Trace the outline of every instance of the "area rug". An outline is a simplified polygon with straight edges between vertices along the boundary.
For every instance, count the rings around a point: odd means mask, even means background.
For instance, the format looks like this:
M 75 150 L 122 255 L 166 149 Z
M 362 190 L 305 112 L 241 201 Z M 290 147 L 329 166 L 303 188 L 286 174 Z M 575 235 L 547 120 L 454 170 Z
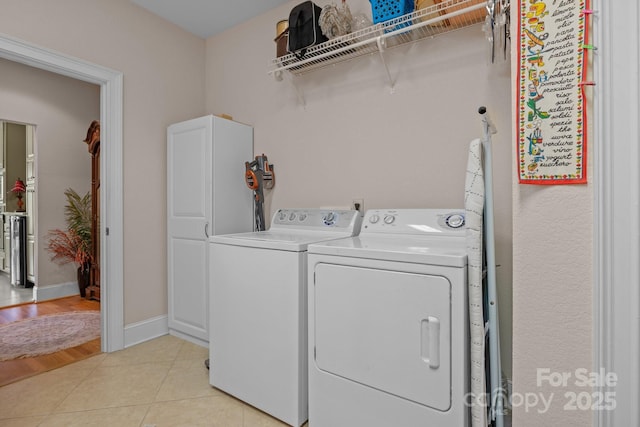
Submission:
M 71 312 L 41 316 L 0 325 L 0 361 L 37 356 L 56 352 L 65 349 L 74 347 L 100 337 L 100 311 L 77 311 Z

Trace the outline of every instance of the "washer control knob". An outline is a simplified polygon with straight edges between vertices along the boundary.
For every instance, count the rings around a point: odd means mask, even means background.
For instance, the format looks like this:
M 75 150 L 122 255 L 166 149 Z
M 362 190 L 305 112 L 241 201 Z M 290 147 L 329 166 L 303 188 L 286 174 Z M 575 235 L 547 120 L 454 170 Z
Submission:
M 385 223 L 388 224 L 392 224 L 395 220 L 395 216 L 393 215 L 385 215 L 384 220 Z
M 305 221 L 306 217 L 307 219 L 307 214 L 303 213 L 301 213 L 298 217 L 299 221 L 301 222 Z
M 454 228 L 459 228 L 465 225 L 465 219 L 464 215 L 460 214 L 452 214 L 446 218 L 446 223 L 449 227 Z
M 334 224 L 336 220 L 336 214 L 333 212 L 329 212 L 324 216 L 323 221 L 325 225 L 329 225 L 330 226 Z
M 283 211 L 280 211 L 278 217 L 278 218 L 280 221 L 284 221 L 286 219 L 287 215 L 287 213 Z
M 376 214 L 374 214 L 369 217 L 369 222 L 373 224 L 377 223 L 379 220 L 380 219 L 378 215 Z

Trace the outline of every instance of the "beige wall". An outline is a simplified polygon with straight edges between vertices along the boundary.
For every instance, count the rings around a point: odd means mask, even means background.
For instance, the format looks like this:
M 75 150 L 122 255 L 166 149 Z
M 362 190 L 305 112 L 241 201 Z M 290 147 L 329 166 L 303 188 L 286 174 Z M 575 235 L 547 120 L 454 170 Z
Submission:
M 487 42 L 479 26 L 388 52 L 390 69 L 396 84 L 392 94 L 378 56 L 368 56 L 296 79 L 307 105 L 299 104 L 294 86 L 289 81 L 277 82 L 266 73 L 268 64 L 275 54 L 275 26 L 297 2 L 293 1 L 205 42 L 187 34 L 125 0 L 98 1 L 60 0 L 53 3 L 43 0 L 5 4 L 0 19 L 3 33 L 124 72 L 125 325 L 166 313 L 165 163 L 165 129 L 168 124 L 207 113 L 227 113 L 255 128 L 255 153 L 265 153 L 276 166 L 277 187 L 269 197 L 270 212 L 279 207 L 349 205 L 353 198 L 364 198 L 366 207 L 462 207 L 468 143 L 483 132 L 476 107 L 486 104 L 500 132 L 494 136 L 494 150 L 497 235 L 502 332 L 506 338 L 504 354 L 510 355 L 511 317 L 511 180 L 512 158 L 509 63 L 488 64 Z M 349 2 L 353 13 L 371 13 L 367 0 L 354 0 Z M 505 357 L 505 371 L 510 372 L 509 359 Z
M 3 33 L 66 54 L 120 71 L 124 76 L 124 242 L 124 301 L 125 325 L 167 314 L 166 244 L 166 127 L 171 123 L 204 114 L 204 41 L 185 32 L 126 0 L 61 0 L 54 2 L 46 0 L 36 0 L 27 2 L 3 2 L 0 24 Z
M 543 393 L 548 398 L 552 393 L 555 397 L 549 413 L 537 413 L 537 408 L 526 411 L 522 405 L 514 410 L 514 425 L 525 427 L 546 425 L 581 426 L 591 425 L 592 412 L 588 411 L 570 411 L 563 408 L 569 402 L 565 392 L 590 392 L 590 388 L 576 387 L 575 369 L 582 368 L 592 372 L 592 186 L 527 186 L 514 184 L 514 231 L 513 350 L 514 354 L 513 369 L 514 392 L 523 395 L 527 393 Z M 545 368 L 553 372 L 568 373 L 572 375 L 566 387 L 552 387 L 546 380 L 539 386 L 537 376 L 538 368 Z
M 270 212 L 278 207 L 348 205 L 354 197 L 364 198 L 366 207 L 461 207 L 468 142 L 482 133 L 476 107 L 487 105 L 500 132 L 494 138 L 496 213 L 500 295 L 505 316 L 501 317 L 502 334 L 511 336 L 510 308 L 511 250 L 513 244 L 514 392 L 549 392 L 536 386 L 536 367 L 564 372 L 591 366 L 591 274 L 592 186 L 532 187 L 515 184 L 509 64 L 487 65 L 487 44 L 478 27 L 388 52 L 391 74 L 397 81 L 392 95 L 378 57 L 374 55 L 329 68 L 296 79 L 307 105 L 301 106 L 291 81 L 277 82 L 265 73 L 275 51 L 275 23 L 286 17 L 295 1 L 204 42 L 123 0 L 100 1 L 62 0 L 56 1 L 4 2 L 0 22 L 3 33 L 124 72 L 125 87 L 124 124 L 125 244 L 125 324 L 129 324 L 166 313 L 165 162 L 165 128 L 170 123 L 208 113 L 227 113 L 255 127 L 255 152 L 267 154 L 276 167 L 277 185 L 270 197 Z M 549 414 L 515 408 L 514 426 L 591 425 L 590 411 L 563 411 L 560 393 Z M 366 0 L 349 1 L 353 13 L 370 11 Z
M 510 82 L 510 64 L 504 61 L 491 65 L 488 59 L 488 43 L 480 26 L 388 51 L 389 67 L 396 84 L 392 94 L 379 55 L 367 56 L 301 76 L 295 83 L 304 96 L 305 106 L 298 101 L 295 87 L 289 79 L 279 82 L 267 74 L 268 62 L 275 57 L 276 22 L 287 17 L 290 10 L 298 2 L 292 1 L 242 25 L 207 40 L 207 111 L 214 113 L 229 113 L 236 120 L 254 125 L 255 153 L 265 153 L 276 168 L 276 187 L 268 197 L 270 211 L 283 207 L 350 206 L 353 198 L 364 198 L 365 208 L 463 207 L 468 145 L 471 140 L 483 135 L 478 106 L 486 105 L 499 130 L 494 137 L 494 168 L 498 281 L 500 290 L 505 371 L 510 377 L 511 341 L 511 219 L 512 156 Z M 367 0 L 349 0 L 351 12 L 371 15 L 371 6 Z
M 38 287 L 76 281 L 75 270 L 72 263 L 62 267 L 50 261 L 50 255 L 45 249 L 47 243 L 46 235 L 49 230 L 56 228 L 66 228 L 64 216 L 65 197 L 64 192 L 66 188 L 72 188 L 82 195 L 90 189 L 91 163 L 84 140 L 90 121 L 99 118 L 100 112 L 98 86 L 5 60 L 0 58 L 0 118 L 11 121 L 36 125 L 37 219 L 37 283 Z M 22 179 L 26 180 L 23 163 Z
M 519 397 L 528 397 L 534 402 L 533 394 L 551 401 L 548 411 L 543 411 L 543 403 L 527 408 L 525 404 L 514 407 L 513 425 L 518 427 L 563 426 L 583 427 L 592 425 L 593 413 L 589 410 L 566 410 L 565 404 L 573 405 L 569 396 L 584 392 L 591 392 L 590 388 L 576 385 L 576 369 L 594 370 L 592 363 L 593 290 L 593 195 L 592 158 L 588 158 L 589 184 L 548 186 L 520 185 L 517 180 L 516 152 L 514 143 L 513 199 L 513 393 Z M 554 386 L 542 378 L 545 372 L 572 376 L 566 381 L 567 386 Z M 515 75 L 518 64 L 514 41 L 512 53 L 512 68 Z M 517 82 L 514 77 L 513 124 L 516 119 L 515 105 Z M 517 23 L 517 8 L 512 8 L 512 23 Z M 588 143 L 590 152 L 594 152 L 592 139 Z

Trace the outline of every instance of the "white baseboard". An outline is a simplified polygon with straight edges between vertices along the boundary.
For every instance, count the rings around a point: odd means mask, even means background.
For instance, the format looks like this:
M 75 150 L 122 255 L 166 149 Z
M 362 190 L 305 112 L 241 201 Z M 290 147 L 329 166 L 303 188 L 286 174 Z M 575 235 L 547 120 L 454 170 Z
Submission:
M 34 287 L 34 301 L 39 302 L 55 299 L 76 295 L 79 295 L 79 290 L 77 282 L 69 282 L 65 283 L 45 286 L 38 286 Z
M 124 329 L 124 347 L 127 348 L 150 340 L 162 336 L 169 334 L 206 348 L 209 346 L 208 342 L 174 330 L 170 330 L 168 326 L 168 315 L 162 315 L 156 317 L 132 324 L 126 325 Z
M 126 348 L 167 334 L 169 333 L 168 324 L 168 315 L 162 315 L 156 317 L 132 324 L 126 325 L 124 329 L 124 347 Z
M 185 340 L 202 347 L 207 348 L 209 347 L 209 342 L 192 336 L 175 330 L 173 329 L 169 329 L 169 334 Z

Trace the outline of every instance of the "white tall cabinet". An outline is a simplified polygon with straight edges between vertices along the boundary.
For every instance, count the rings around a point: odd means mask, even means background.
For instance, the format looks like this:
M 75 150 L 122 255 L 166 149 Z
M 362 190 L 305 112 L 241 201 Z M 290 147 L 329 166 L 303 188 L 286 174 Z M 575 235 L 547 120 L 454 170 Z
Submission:
M 170 333 L 203 345 L 209 342 L 209 236 L 216 234 L 228 234 L 253 230 L 253 210 L 252 193 L 244 184 L 244 162 L 253 160 L 253 127 L 211 115 L 168 126 L 167 136 L 167 163 L 168 303 L 168 324 Z

